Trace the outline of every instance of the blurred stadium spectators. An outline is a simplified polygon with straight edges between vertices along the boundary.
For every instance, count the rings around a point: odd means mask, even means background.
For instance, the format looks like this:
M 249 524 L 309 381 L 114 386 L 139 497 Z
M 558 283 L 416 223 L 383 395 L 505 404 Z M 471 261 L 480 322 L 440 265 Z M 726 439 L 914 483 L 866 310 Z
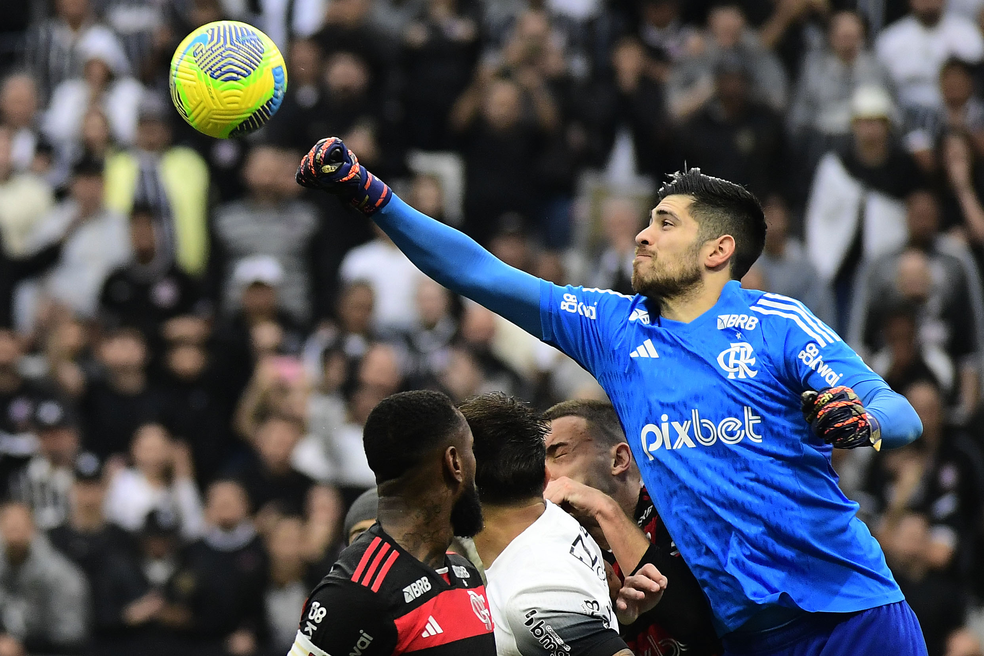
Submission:
M 509 263 L 556 282 L 629 290 L 633 241 L 663 176 L 688 164 L 746 185 L 764 201 L 771 231 L 765 254 L 744 284 L 798 297 L 837 329 L 922 415 L 926 437 L 897 453 L 836 452 L 844 492 L 857 501 L 924 626 L 932 656 L 979 656 L 984 612 L 984 287 L 984 2 L 978 0 L 166 0 L 35 0 L 10 4 L 0 15 L 0 496 L 0 655 L 89 653 L 283 656 L 307 590 L 325 573 L 345 541 L 345 510 L 374 482 L 361 447 L 362 424 L 380 398 L 406 388 L 442 389 L 457 401 L 495 388 L 522 396 L 542 409 L 567 398 L 604 398 L 599 386 L 568 359 L 513 326 L 423 278 L 380 232 L 326 195 L 310 194 L 292 182 L 298 154 L 321 136 L 337 134 L 416 208 L 463 228 Z M 291 89 L 270 126 L 242 141 L 214 141 L 192 131 L 168 105 L 166 70 L 175 45 L 190 29 L 220 18 L 247 20 L 266 30 L 289 57 Z

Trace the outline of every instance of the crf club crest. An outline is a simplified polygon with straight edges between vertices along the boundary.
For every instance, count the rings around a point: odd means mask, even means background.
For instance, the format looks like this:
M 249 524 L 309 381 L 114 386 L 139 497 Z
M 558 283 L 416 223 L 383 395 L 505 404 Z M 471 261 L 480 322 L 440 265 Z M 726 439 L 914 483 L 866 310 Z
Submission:
M 685 645 L 675 639 L 661 627 L 655 624 L 650 624 L 646 630 L 627 642 L 629 648 L 635 656 L 685 656 L 687 649 Z
M 480 621 L 482 621 L 488 631 L 493 631 L 493 625 L 490 612 L 486 605 L 485 597 L 469 589 L 468 593 L 471 601 L 471 606 L 473 611 Z

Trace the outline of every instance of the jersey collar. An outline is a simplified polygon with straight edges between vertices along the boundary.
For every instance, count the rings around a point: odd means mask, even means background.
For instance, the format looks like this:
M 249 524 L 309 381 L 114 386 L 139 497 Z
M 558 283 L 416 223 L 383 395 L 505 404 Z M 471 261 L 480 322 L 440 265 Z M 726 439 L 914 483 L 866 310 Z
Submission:
M 732 280 L 725 284 L 717 301 L 713 306 L 689 323 L 671 320 L 659 315 L 656 322 L 657 326 L 666 330 L 678 333 L 703 329 L 704 325 L 716 321 L 716 316 L 721 312 L 723 307 L 727 305 L 740 293 L 741 283 L 737 280 Z

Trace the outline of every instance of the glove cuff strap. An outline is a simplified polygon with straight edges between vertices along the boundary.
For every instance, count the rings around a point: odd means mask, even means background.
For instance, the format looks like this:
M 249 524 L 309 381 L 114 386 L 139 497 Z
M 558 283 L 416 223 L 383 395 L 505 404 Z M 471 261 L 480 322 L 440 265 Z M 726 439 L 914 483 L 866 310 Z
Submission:
M 881 430 L 879 421 L 870 413 L 865 412 L 870 428 L 870 433 L 869 438 L 871 445 L 876 451 L 880 451 L 882 444 Z
M 388 185 L 368 171 L 363 166 L 362 170 L 367 177 L 367 181 L 359 181 L 358 186 L 358 191 L 351 197 L 350 204 L 366 216 L 370 216 L 387 205 L 393 195 Z

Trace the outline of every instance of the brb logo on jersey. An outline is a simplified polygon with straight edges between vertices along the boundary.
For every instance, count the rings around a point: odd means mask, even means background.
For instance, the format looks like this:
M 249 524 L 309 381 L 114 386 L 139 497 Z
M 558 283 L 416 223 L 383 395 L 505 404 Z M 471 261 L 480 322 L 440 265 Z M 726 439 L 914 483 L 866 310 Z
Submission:
M 744 314 L 726 314 L 717 316 L 717 329 L 738 328 L 751 331 L 755 329 L 759 321 L 757 317 Z
M 762 418 L 754 413 L 751 407 L 745 406 L 743 410 L 743 418 L 727 417 L 716 423 L 709 419 L 702 418 L 698 409 L 691 410 L 691 418 L 682 422 L 670 420 L 668 414 L 663 414 L 660 419 L 661 424 L 649 423 L 642 427 L 641 434 L 641 445 L 649 460 L 654 460 L 652 453 L 664 447 L 668 450 L 679 449 L 683 447 L 695 448 L 698 443 L 703 446 L 711 446 L 719 440 L 728 445 L 739 444 L 745 437 L 759 444 L 762 440 L 762 435 L 756 432 L 755 427 L 762 422 Z
M 403 588 L 405 599 L 405 603 L 410 603 L 428 591 L 433 589 L 429 580 L 426 576 Z
M 717 361 L 719 365 L 728 375 L 728 379 L 739 379 L 754 378 L 758 371 L 751 368 L 756 362 L 751 344 L 744 342 L 731 343 L 730 348 L 718 354 Z

